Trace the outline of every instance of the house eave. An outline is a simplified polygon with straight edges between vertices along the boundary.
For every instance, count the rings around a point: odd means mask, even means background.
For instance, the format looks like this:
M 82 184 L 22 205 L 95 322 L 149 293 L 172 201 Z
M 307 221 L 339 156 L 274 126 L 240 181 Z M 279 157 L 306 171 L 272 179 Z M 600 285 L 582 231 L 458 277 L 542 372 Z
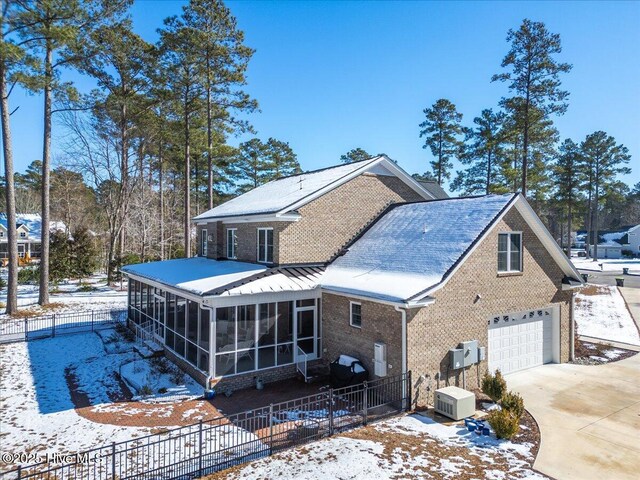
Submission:
M 277 212 L 271 213 L 251 214 L 239 216 L 226 216 L 210 217 L 198 219 L 194 219 L 195 224 L 199 226 L 205 225 L 211 222 L 219 221 L 223 224 L 270 222 L 296 222 L 300 220 L 301 216 L 298 212 L 287 212 L 283 213 Z

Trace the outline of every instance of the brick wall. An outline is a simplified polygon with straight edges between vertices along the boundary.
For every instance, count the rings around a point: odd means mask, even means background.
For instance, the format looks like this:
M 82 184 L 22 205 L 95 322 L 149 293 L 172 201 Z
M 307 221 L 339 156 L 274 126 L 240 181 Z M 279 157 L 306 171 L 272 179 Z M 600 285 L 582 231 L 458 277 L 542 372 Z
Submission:
M 417 405 L 433 403 L 433 390 L 448 385 L 462 386 L 462 370 L 451 371 L 449 367 L 448 350 L 457 347 L 459 342 L 478 339 L 480 346 L 488 346 L 488 320 L 492 315 L 551 306 L 555 304 L 560 306 L 560 358 L 562 362 L 568 361 L 570 344 L 570 313 L 571 291 L 561 291 L 560 284 L 563 273 L 518 212 L 513 208 L 477 248 L 469 260 L 463 264 L 444 287 L 432 296 L 437 300 L 434 304 L 418 310 L 410 310 L 408 316 L 408 366 L 412 373 L 415 387 L 413 396 Z M 498 232 L 523 231 L 523 274 L 502 276 L 497 275 L 497 252 Z M 487 360 L 466 369 L 466 388 L 475 389 L 487 368 Z M 478 293 L 482 298 L 476 301 Z
M 265 370 L 257 371 L 226 377 L 221 377 L 216 379 L 212 379 L 211 386 L 219 391 L 228 389 L 232 391 L 255 387 L 256 379 L 259 378 L 266 384 L 278 381 L 296 378 L 297 375 L 296 364 L 286 366 L 278 367 Z
M 370 378 L 374 378 L 374 367 L 373 363 L 375 342 L 385 342 L 387 347 L 387 353 L 388 375 L 398 375 L 402 373 L 402 357 L 401 314 L 391 306 L 369 301 L 351 299 L 347 297 L 325 293 L 322 297 L 322 310 L 323 358 L 326 363 L 332 362 L 341 354 L 346 354 L 358 358 L 370 372 Z M 362 321 L 362 327 L 358 328 L 350 326 L 350 299 L 361 303 Z
M 214 240 L 208 244 L 208 258 L 226 258 L 226 228 L 236 228 L 238 237 L 237 260 L 251 262 L 257 262 L 257 229 L 271 227 L 274 231 L 274 264 L 311 263 L 320 263 L 327 262 L 367 224 L 377 217 L 389 204 L 406 201 L 418 201 L 422 199 L 418 194 L 396 177 L 374 175 L 365 173 L 331 191 L 299 209 L 302 218 L 296 222 L 229 223 L 211 222 L 205 226 L 198 226 L 198 253 L 200 249 L 200 231 L 206 227 L 209 235 L 214 234 Z
M 283 264 L 325 262 L 329 260 L 367 224 L 374 219 L 391 203 L 423 200 L 420 196 L 397 177 L 372 175 L 365 173 L 331 191 L 299 209 L 301 216 L 299 221 L 286 224 L 280 233 L 278 262 Z

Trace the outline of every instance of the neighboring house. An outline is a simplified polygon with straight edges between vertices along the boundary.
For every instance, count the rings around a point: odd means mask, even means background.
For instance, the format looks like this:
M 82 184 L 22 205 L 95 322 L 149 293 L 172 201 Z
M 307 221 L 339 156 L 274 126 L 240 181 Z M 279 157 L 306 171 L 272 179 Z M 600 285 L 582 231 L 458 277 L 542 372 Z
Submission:
M 164 346 L 166 353 L 205 385 L 238 388 L 253 385 L 257 376 L 265 382 L 293 377 L 307 364 L 332 362 L 340 353 L 358 357 L 375 376 L 392 375 L 411 370 L 418 401 L 427 403 L 433 386 L 451 384 L 473 386 L 487 368 L 509 372 L 549 362 L 566 362 L 571 356 L 571 288 L 581 285 L 580 277 L 522 196 L 512 195 L 438 200 L 384 155 L 360 162 L 311 172 L 270 182 L 196 217 L 200 257 L 126 266 L 122 269 L 129 277 L 130 320 Z M 486 349 L 487 360 L 463 371 L 450 363 L 449 350 L 470 339 Z
M 640 255 L 640 224 L 633 226 L 624 226 L 615 230 L 604 230 L 598 232 L 598 258 L 607 259 L 617 259 L 622 258 L 625 252 L 630 252 L 635 255 Z M 594 232 L 591 232 L 588 236 L 587 231 L 578 231 L 576 237 L 577 239 L 576 246 L 586 249 L 587 238 L 590 238 L 589 253 L 592 258 L 595 254 L 594 237 Z
M 25 214 L 17 213 L 16 218 L 18 253 L 20 258 L 29 258 L 36 259 L 40 257 L 41 237 L 41 226 L 42 222 L 40 214 Z M 0 259 L 8 258 L 8 243 L 7 220 L 5 213 L 0 213 Z M 53 221 L 50 225 L 50 231 L 66 231 L 65 223 Z

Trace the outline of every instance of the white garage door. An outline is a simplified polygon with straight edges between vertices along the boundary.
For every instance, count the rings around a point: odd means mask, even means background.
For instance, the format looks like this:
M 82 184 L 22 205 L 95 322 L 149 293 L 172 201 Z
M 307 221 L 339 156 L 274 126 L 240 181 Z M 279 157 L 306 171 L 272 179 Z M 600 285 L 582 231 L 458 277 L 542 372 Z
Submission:
M 488 336 L 488 365 L 490 372 L 498 369 L 505 374 L 551 362 L 553 358 L 552 344 L 553 320 L 553 309 L 543 309 L 495 316 L 490 320 Z

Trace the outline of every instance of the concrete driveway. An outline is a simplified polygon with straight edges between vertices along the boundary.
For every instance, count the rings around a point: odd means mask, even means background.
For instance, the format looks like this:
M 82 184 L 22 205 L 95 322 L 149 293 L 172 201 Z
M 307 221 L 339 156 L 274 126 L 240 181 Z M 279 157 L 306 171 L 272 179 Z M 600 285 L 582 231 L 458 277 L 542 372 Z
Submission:
M 620 480 L 640 478 L 640 354 L 621 361 L 597 366 L 587 366 L 564 364 L 550 364 L 519 372 L 506 376 L 508 387 L 520 393 L 524 397 L 525 406 L 538 422 L 541 433 L 541 446 L 534 467 L 541 472 L 560 480 L 568 479 L 593 480 L 613 479 Z

